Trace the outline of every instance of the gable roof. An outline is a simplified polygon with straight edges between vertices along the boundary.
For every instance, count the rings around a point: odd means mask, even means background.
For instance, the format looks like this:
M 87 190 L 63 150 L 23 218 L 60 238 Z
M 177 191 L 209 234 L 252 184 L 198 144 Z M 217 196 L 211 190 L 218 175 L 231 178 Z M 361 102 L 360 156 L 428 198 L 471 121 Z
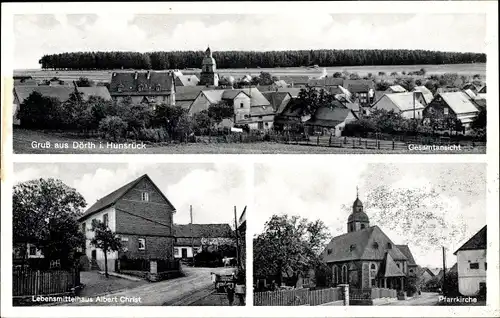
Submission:
M 407 92 L 405 93 L 388 93 L 382 96 L 373 106 L 374 108 L 380 102 L 385 99 L 389 99 L 400 111 L 407 111 L 415 109 L 422 109 L 426 107 L 420 103 L 414 94 L 416 94 L 419 92 Z
M 347 117 L 351 112 L 356 119 L 356 115 L 352 111 L 352 110 L 342 105 L 340 106 L 336 105 L 334 108 L 324 107 L 319 108 L 309 120 L 304 124 L 311 125 L 327 127 L 334 127 L 343 122 L 344 122 Z M 340 104 L 340 102 L 336 101 L 337 102 Z
M 470 89 L 466 89 L 462 91 L 471 99 L 474 99 L 476 96 L 476 94 Z
M 199 78 L 195 75 L 177 75 L 175 78 L 175 85 L 178 86 L 184 87 L 187 86 L 197 86 L 199 82 Z
M 408 261 L 408 264 L 409 266 L 416 265 L 416 263 L 412 254 L 410 250 L 408 245 L 396 245 L 396 246 L 406 257 Z
M 459 251 L 470 250 L 479 250 L 486 249 L 487 247 L 487 227 L 486 225 L 460 247 L 454 254 L 455 256 Z
M 420 92 L 422 93 L 427 104 L 429 104 L 432 100 L 434 97 L 432 93 L 427 87 L 423 86 L 417 86 L 411 91 L 416 92 Z
M 386 252 L 384 259 L 379 270 L 377 274 L 377 276 L 382 277 L 397 277 L 406 276 L 402 271 L 396 264 L 394 260 L 391 256 L 389 252 Z
M 390 86 L 388 90 L 396 93 L 403 93 L 408 91 L 400 85 L 393 85 L 391 86 Z
M 352 93 L 361 92 L 365 92 L 375 88 L 375 85 L 373 80 L 365 80 L 361 79 L 355 80 L 345 79 L 342 86 L 348 90 Z
M 303 76 L 299 75 L 295 76 L 291 75 L 293 76 L 278 76 L 279 78 L 278 80 L 286 82 L 288 84 L 299 85 L 303 85 L 308 84 L 309 80 L 309 76 Z
M 473 104 L 467 95 L 463 92 L 449 92 L 445 93 L 438 93 L 446 103 L 453 111 L 457 115 L 465 113 L 475 112 L 479 111 L 477 107 Z
M 210 103 L 215 104 L 221 101 L 222 100 L 222 96 L 224 92 L 224 90 L 203 90 L 202 93 L 207 99 Z
M 206 88 L 205 86 L 201 86 L 197 85 L 199 86 L 182 86 L 176 87 L 175 98 L 176 102 L 179 101 L 194 101 L 200 92 Z
M 243 94 L 249 97 L 251 97 L 243 91 L 239 90 L 224 90 L 223 94 L 222 95 L 222 99 L 227 99 L 231 100 L 235 99 L 238 95 Z
M 71 86 L 14 86 L 14 92 L 18 99 L 21 105 L 27 97 L 28 98 L 33 92 L 37 92 L 42 95 L 46 97 L 56 98 L 63 102 L 69 99 L 71 93 L 75 92 L 75 88 Z
M 232 237 L 233 233 L 231 228 L 229 224 L 174 224 L 174 236 L 177 238 L 185 237 L 188 238 L 194 237 L 195 238 L 209 238 L 228 237 Z
M 286 105 L 282 105 L 284 100 L 288 95 L 291 100 L 291 94 L 287 92 L 282 92 L 271 91 L 267 92 L 262 92 L 263 96 L 268 100 L 273 108 L 276 112 L 282 112 Z
M 277 91 L 280 92 L 289 92 L 292 97 L 293 98 L 297 98 L 301 90 L 301 88 L 278 88 Z
M 111 81 L 109 90 L 111 95 L 145 95 L 152 94 L 156 95 L 169 94 L 174 90 L 174 83 L 173 74 L 168 71 L 140 71 L 132 72 L 123 71 L 119 72 L 112 72 Z M 140 84 L 143 88 L 139 91 Z M 160 91 L 156 91 L 157 87 L 159 87 Z
M 336 262 L 356 260 L 383 260 L 387 251 L 389 253 L 393 260 L 407 260 L 406 256 L 399 250 L 378 226 L 373 226 L 364 229 L 344 234 L 333 238 L 327 245 L 321 256 L 325 262 Z M 393 246 L 390 250 L 387 246 L 388 242 Z M 374 248 L 374 243 L 378 243 L 378 248 Z M 355 246 L 353 250 L 351 250 L 351 246 Z M 328 254 L 328 250 L 332 250 L 330 254 Z
M 79 221 L 87 218 L 87 217 L 113 205 L 132 189 L 140 182 L 146 178 L 156 189 L 162 196 L 175 212 L 175 208 L 165 196 L 162 192 L 155 184 L 147 174 L 145 174 L 140 177 L 126 184 L 105 196 L 95 202 L 79 219 Z
M 112 99 L 110 94 L 108 90 L 105 86 L 96 86 L 94 87 L 78 87 L 77 90 L 83 94 L 83 98 L 87 100 L 91 96 L 95 96 L 100 97 L 106 100 L 110 100 Z

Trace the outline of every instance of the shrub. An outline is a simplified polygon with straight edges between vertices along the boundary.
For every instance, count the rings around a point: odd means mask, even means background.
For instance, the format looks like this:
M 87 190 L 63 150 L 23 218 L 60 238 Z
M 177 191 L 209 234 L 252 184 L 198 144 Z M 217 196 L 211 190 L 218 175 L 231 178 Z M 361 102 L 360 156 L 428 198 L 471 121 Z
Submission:
M 123 137 L 124 137 L 127 130 L 127 123 L 117 116 L 108 116 L 99 122 L 99 130 L 103 135 L 106 139 L 111 138 L 115 141 L 117 141 Z
M 398 76 L 399 75 L 398 72 L 392 72 L 391 71 L 390 76 Z
M 381 71 L 377 73 L 379 74 L 377 75 L 381 76 L 385 76 L 387 74 L 385 72 Z

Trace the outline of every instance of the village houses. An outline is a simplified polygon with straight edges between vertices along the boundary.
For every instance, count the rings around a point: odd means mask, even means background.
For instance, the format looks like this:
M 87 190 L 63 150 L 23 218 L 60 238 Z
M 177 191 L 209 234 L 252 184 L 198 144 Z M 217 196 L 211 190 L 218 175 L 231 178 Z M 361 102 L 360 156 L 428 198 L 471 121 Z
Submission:
M 223 245 L 235 246 L 235 245 L 233 232 L 229 224 L 175 224 L 174 227 L 175 234 L 174 249 L 174 257 L 177 259 L 182 259 L 184 260 L 192 258 L 198 253 L 202 252 L 206 248 L 209 252 L 216 251 L 218 246 Z

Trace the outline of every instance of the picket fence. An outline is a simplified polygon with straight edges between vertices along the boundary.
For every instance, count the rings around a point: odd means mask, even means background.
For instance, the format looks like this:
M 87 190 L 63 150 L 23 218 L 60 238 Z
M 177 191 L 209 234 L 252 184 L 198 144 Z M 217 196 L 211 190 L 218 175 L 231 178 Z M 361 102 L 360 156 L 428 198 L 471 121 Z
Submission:
M 72 292 L 72 290 L 80 285 L 80 272 L 76 269 L 70 271 L 62 270 L 55 270 L 45 271 L 25 269 L 21 270 L 13 270 L 13 296 L 16 297 L 37 296 L 46 295 L 58 295 Z
M 342 288 L 329 288 L 327 289 L 312 290 L 306 289 L 287 290 L 279 291 L 258 292 L 254 293 L 254 306 L 302 306 L 306 305 L 315 306 L 335 301 L 342 300 Z

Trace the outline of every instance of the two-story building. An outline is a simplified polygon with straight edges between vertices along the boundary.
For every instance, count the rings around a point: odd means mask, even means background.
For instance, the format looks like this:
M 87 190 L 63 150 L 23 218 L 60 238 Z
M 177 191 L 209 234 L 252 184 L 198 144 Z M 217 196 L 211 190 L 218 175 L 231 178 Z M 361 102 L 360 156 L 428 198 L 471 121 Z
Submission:
M 163 104 L 163 103 L 171 106 L 175 106 L 175 76 L 173 72 L 169 71 L 138 71 L 132 72 L 128 71 L 112 72 L 111 82 L 109 88 L 109 92 L 114 101 L 120 102 L 129 97 L 134 105 L 142 103 L 154 105 Z
M 487 226 L 485 226 L 466 242 L 453 254 L 457 256 L 458 288 L 461 295 L 468 296 L 473 296 L 478 294 L 482 288 L 486 288 L 487 256 Z
M 368 215 L 363 210 L 363 205 L 358 196 L 353 204 L 351 213 L 347 223 L 347 233 L 333 238 L 327 245 L 321 255 L 323 261 L 332 268 L 334 284 L 348 284 L 354 288 L 366 288 L 379 287 L 395 289 L 404 291 L 410 271 L 415 270 L 413 266 L 414 260 L 409 258 L 404 254 L 412 255 L 408 247 L 403 245 L 404 252 L 377 226 L 370 226 Z
M 94 235 L 92 228 L 92 220 L 98 220 L 103 222 L 115 233 L 121 238 L 122 250 L 108 253 L 107 257 L 108 263 L 108 270 L 115 271 L 115 260 L 124 256 L 128 258 L 157 259 L 173 259 L 174 245 L 173 215 L 175 211 L 174 206 L 156 185 L 147 174 L 145 174 L 103 197 L 93 204 L 79 219 L 81 230 L 86 235 L 85 253 L 93 266 L 97 265 L 100 269 L 104 269 L 104 254 L 102 250 L 95 247 L 90 243 Z
M 429 122 L 433 119 L 450 117 L 458 119 L 462 124 L 465 129 L 468 129 L 479 113 L 479 109 L 464 92 L 449 92 L 445 93 L 439 93 L 423 111 L 422 114 L 425 123 Z

